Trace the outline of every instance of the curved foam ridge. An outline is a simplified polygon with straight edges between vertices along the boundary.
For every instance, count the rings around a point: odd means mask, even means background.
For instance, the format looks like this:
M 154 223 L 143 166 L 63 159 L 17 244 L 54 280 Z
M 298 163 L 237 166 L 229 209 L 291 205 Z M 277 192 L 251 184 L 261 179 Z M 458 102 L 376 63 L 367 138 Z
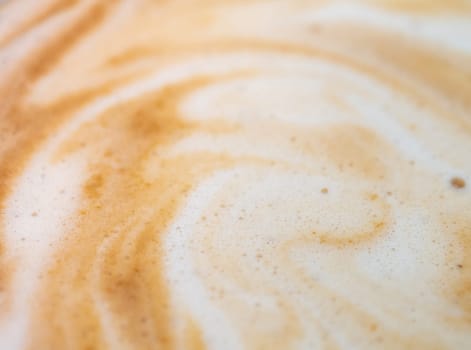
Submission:
M 122 0 L 118 1 L 21 1 L 0 3 L 0 349 L 102 349 L 278 349 L 413 349 L 463 349 L 471 347 L 471 3 L 467 1 L 183 1 Z

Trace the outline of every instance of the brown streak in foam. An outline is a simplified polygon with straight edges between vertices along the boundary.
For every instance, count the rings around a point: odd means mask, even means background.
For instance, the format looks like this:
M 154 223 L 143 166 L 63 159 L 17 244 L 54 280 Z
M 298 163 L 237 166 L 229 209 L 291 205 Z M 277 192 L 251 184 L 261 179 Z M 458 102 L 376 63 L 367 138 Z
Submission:
M 315 154 L 323 153 L 327 161 L 336 165 L 340 171 L 350 172 L 358 176 L 374 180 L 383 180 L 387 175 L 386 167 L 381 160 L 381 158 L 388 158 L 392 153 L 392 148 L 388 145 L 380 140 L 379 136 L 372 130 L 364 127 L 352 124 L 341 124 L 326 128 L 327 130 L 319 130 L 313 135 L 317 140 L 308 145 L 308 149 Z M 316 150 L 316 146 L 322 151 Z
M 471 12 L 471 4 L 466 0 L 450 0 L 446 1 L 438 0 L 416 0 L 412 1 L 408 0 L 365 0 L 363 1 L 373 6 L 395 11 L 428 15 L 442 15 L 445 13 L 458 14 L 458 15 Z
M 16 117 L 9 120 L 0 118 L 0 123 L 3 129 L 1 134 L 5 137 L 0 145 L 0 153 L 1 157 L 0 170 L 0 197 L 3 201 L 10 192 L 10 183 L 21 170 L 35 150 L 39 148 L 46 138 L 57 130 L 59 126 L 77 110 L 99 96 L 106 94 L 129 81 L 131 77 L 120 80 L 107 82 L 99 86 L 64 97 L 51 104 L 43 106 L 18 106 L 10 112 Z
M 0 40 L 0 47 L 5 46 L 9 44 L 16 39 L 35 27 L 59 13 L 64 11 L 77 4 L 79 0 L 61 0 L 55 2 L 51 4 L 47 7 L 43 7 L 37 12 L 18 28 L 12 33 Z
M 0 129 L 3 135 L 7 137 L 3 140 L 0 148 L 2 160 L 0 171 L 2 182 L 0 188 L 0 198 L 5 197 L 8 191 L 9 181 L 20 169 L 33 149 L 50 133 L 51 124 L 55 124 L 56 120 L 67 117 L 58 112 L 56 108 L 63 109 L 64 106 L 36 110 L 22 104 L 22 99 L 28 92 L 29 88 L 25 85 L 17 86 L 16 90 L 9 85 L 2 88 L 2 95 L 4 100 L 11 100 L 9 104 L 2 104 L 0 123 Z M 34 58 L 21 67 L 21 75 L 28 76 L 30 86 L 51 68 L 74 43 L 94 26 L 100 23 L 104 16 L 92 16 L 100 7 L 95 6 L 67 30 L 50 44 L 46 44 Z M 69 106 L 77 108 L 78 101 L 69 101 Z M 34 139 L 31 135 L 35 135 Z
M 187 193 L 200 178 L 222 166 L 230 164 L 230 160 L 221 155 L 178 156 L 162 160 L 151 183 L 140 172 L 155 149 L 161 150 L 197 130 L 203 131 L 208 127 L 213 134 L 216 129 L 210 122 L 200 125 L 179 119 L 177 108 L 180 99 L 189 92 L 211 81 L 201 78 L 166 87 L 158 92 L 110 109 L 94 121 L 86 123 L 60 149 L 59 158 L 66 157 L 72 152 L 77 152 L 77 144 L 86 144 L 82 150 L 90 161 L 91 177 L 85 182 L 80 221 L 73 232 L 69 233 L 69 239 L 61 243 L 55 254 L 56 262 L 52 264 L 42 286 L 32 326 L 32 344 L 40 344 L 45 347 L 61 348 L 71 342 L 81 347 L 96 344 L 109 345 L 103 335 L 102 321 L 94 303 L 97 298 L 113 316 L 110 326 L 123 344 L 131 344 L 141 349 L 159 346 L 166 348 L 172 347 L 174 342 L 172 328 L 170 324 L 170 306 L 162 264 L 163 254 L 161 237 Z M 83 331 L 94 331 L 89 338 L 83 337 Z M 112 242 L 104 244 L 108 237 L 112 237 Z M 50 321 L 48 325 L 42 321 L 46 318 Z M 130 226 L 127 222 L 137 223 Z
M 185 349 L 192 350 L 203 350 L 207 348 L 204 341 L 202 332 L 198 325 L 194 320 L 189 317 L 187 323 L 185 334 Z
M 351 233 L 346 237 L 337 237 L 329 233 L 321 233 L 315 232 L 316 239 L 315 239 L 318 243 L 337 247 L 338 248 L 345 248 L 349 246 L 364 244 L 372 240 L 377 237 L 381 236 L 382 233 L 386 232 L 385 229 L 386 224 L 382 221 L 372 222 L 372 228 L 361 232 L 357 232 Z
M 321 37 L 330 40 L 341 47 L 354 45 L 356 49 L 352 55 L 352 49 L 347 52 L 323 48 L 316 43 L 306 42 L 304 46 L 283 41 L 277 41 L 249 39 L 236 39 L 182 43 L 177 46 L 164 43 L 157 48 L 146 46 L 135 47 L 114 56 L 107 63 L 112 66 L 125 64 L 130 61 L 159 54 L 182 56 L 204 52 L 232 53 L 242 49 L 300 55 L 319 58 L 345 66 L 382 82 L 426 108 L 431 110 L 438 116 L 456 124 L 461 128 L 471 131 L 471 123 L 462 112 L 454 113 L 450 110 L 450 104 L 418 89 L 411 81 L 416 80 L 429 89 L 469 109 L 471 98 L 469 80 L 471 76 L 471 69 L 468 56 L 454 53 L 454 57 L 459 57 L 452 62 L 434 46 L 425 44 L 418 45 L 417 42 L 396 34 L 384 31 L 380 32 L 364 25 L 334 25 L 327 25 Z M 399 74 L 385 68 L 399 69 Z M 376 57 L 379 61 L 371 61 L 371 57 Z
M 141 59 L 146 58 L 150 58 L 164 51 L 156 48 L 138 47 L 134 47 L 123 52 L 116 54 L 108 59 L 104 64 L 105 67 L 112 67 L 121 66 L 128 63 Z
M 17 81 L 17 84 L 12 87 L 11 82 L 7 82 L 4 86 L 0 86 L 0 92 L 5 100 L 11 100 L 10 104 L 4 104 L 0 110 L 0 116 L 7 122 L 11 122 L 10 119 L 14 116 L 17 120 L 21 115 L 22 101 L 29 92 L 34 83 L 54 67 L 66 53 L 70 49 L 85 35 L 105 19 L 106 12 L 110 10 L 115 1 L 100 1 L 95 3 L 76 19 L 71 25 L 48 42 L 46 42 L 35 52 L 30 52 L 28 59 L 24 59 L 17 69 L 16 75 L 19 77 L 27 77 L 26 81 Z M 25 121 L 23 127 L 28 127 L 34 123 Z
M 28 82 L 19 82 L 12 86 L 8 80 L 5 85 L 0 87 L 0 92 L 3 101 L 0 107 L 0 132 L 4 138 L 0 146 L 0 221 L 1 227 L 0 258 L 1 262 L 0 275 L 0 289 L 4 290 L 1 305 L 4 312 L 8 311 L 11 301 L 11 296 L 8 290 L 9 281 L 14 273 L 14 264 L 5 258 L 5 248 L 3 238 L 3 218 L 5 201 L 11 190 L 11 185 L 24 166 L 31 155 L 60 121 L 66 118 L 67 114 L 54 115 L 52 110 L 33 111 L 23 105 L 23 101 L 33 83 L 50 70 L 53 66 L 76 41 L 104 19 L 105 8 L 100 4 L 96 4 L 63 33 L 55 38 L 52 43 L 48 43 L 27 61 L 22 63 L 17 73 L 20 78 L 26 75 Z

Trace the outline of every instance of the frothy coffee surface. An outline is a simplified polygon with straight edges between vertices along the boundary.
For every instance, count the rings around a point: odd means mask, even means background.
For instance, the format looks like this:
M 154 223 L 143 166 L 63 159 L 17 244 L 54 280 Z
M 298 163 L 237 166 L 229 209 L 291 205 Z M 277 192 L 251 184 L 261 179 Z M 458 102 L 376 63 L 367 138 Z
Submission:
M 11 0 L 0 4 L 0 348 L 5 349 L 454 349 L 471 348 L 471 5 L 470 1 L 348 1 L 140 0 L 104 1 Z

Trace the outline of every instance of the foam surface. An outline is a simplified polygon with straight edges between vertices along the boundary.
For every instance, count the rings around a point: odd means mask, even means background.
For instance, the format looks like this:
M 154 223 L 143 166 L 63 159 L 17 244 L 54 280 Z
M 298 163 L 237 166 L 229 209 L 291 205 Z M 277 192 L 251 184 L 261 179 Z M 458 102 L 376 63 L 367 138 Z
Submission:
M 48 1 L 39 9 L 30 1 L 10 1 L 0 5 L 0 136 L 0 348 L 16 349 L 113 348 L 243 349 L 363 349 L 392 348 L 463 349 L 471 347 L 471 119 L 471 3 L 467 1 L 314 1 Z

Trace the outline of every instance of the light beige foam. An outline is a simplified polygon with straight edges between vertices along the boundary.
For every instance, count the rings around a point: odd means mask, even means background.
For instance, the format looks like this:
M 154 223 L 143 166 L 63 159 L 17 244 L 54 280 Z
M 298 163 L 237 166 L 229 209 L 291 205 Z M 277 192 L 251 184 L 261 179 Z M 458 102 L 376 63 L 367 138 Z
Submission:
M 0 348 L 179 348 L 183 349 L 394 348 L 457 349 L 471 347 L 471 164 L 468 159 L 471 148 L 471 46 L 470 3 L 463 1 L 444 2 L 232 1 L 131 1 L 50 1 L 39 11 L 23 12 L 29 2 L 8 2 L 0 8 L 0 16 L 12 22 L 0 26 L 0 130 L 1 224 L 0 235 Z

